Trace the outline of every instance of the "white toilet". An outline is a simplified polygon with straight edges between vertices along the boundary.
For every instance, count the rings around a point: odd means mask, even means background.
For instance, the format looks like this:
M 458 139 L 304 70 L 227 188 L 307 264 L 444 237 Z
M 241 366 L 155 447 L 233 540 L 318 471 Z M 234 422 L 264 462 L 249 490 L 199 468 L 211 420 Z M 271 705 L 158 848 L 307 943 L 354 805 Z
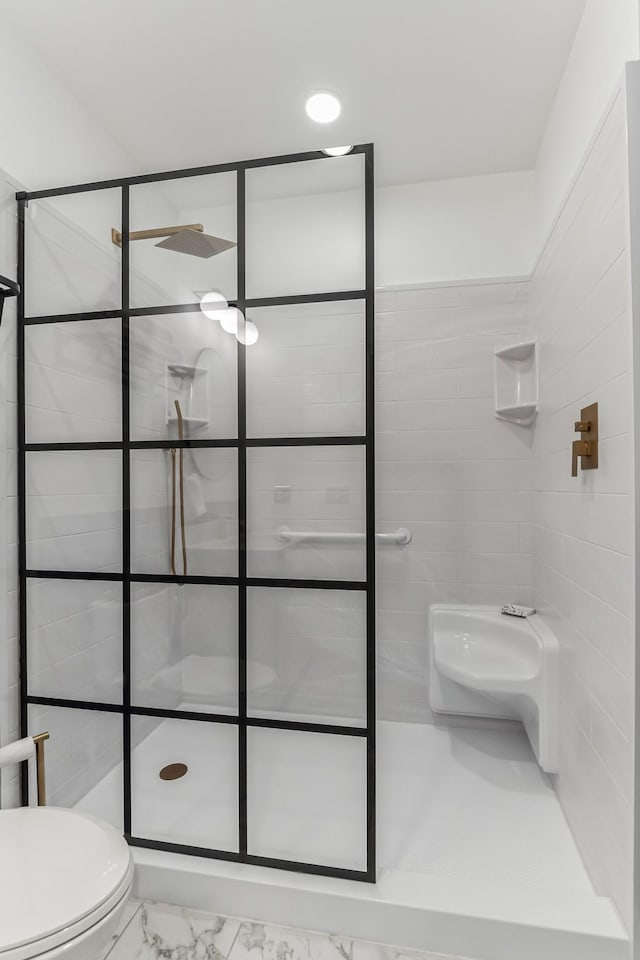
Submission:
M 128 846 L 121 834 L 108 824 L 90 815 L 63 808 L 40 806 L 0 811 L 0 960 L 97 960 L 112 939 L 131 891 L 133 879 L 133 860 Z

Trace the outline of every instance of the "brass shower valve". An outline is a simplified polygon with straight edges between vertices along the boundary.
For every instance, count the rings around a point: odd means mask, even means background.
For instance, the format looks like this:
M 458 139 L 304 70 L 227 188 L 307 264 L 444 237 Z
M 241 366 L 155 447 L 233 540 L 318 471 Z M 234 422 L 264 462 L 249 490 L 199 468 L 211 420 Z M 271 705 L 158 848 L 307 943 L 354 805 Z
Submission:
M 575 422 L 574 429 L 581 434 L 581 438 L 572 442 L 572 467 L 571 474 L 573 478 L 578 476 L 578 458 L 580 458 L 582 470 L 596 469 L 598 465 L 598 404 L 594 403 L 581 410 L 580 420 Z

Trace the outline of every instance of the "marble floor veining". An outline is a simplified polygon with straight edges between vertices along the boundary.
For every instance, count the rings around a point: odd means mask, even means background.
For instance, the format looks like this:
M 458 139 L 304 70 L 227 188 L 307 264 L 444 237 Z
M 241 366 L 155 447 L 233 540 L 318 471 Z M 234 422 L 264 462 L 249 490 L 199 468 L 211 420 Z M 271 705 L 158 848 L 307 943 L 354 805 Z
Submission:
M 218 915 L 155 902 L 131 900 L 127 906 L 118 932 L 113 941 L 97 960 L 207 960 L 463 960 L 452 956 L 414 951 L 366 941 L 358 941 L 339 934 L 326 934 Z

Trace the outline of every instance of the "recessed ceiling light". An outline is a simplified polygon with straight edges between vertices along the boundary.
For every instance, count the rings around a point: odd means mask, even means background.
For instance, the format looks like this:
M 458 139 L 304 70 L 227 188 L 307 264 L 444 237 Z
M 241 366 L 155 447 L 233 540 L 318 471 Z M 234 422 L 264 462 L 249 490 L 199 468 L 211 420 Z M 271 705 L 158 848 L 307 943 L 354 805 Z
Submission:
M 340 102 L 336 96 L 328 92 L 319 92 L 311 95 L 307 100 L 306 105 L 307 115 L 316 122 L 321 123 L 330 123 L 337 119 L 341 111 L 341 106 Z
M 346 145 L 344 146 L 335 147 L 329 148 L 323 148 L 322 152 L 329 156 L 336 157 L 347 155 L 349 153 L 353 150 L 353 145 Z

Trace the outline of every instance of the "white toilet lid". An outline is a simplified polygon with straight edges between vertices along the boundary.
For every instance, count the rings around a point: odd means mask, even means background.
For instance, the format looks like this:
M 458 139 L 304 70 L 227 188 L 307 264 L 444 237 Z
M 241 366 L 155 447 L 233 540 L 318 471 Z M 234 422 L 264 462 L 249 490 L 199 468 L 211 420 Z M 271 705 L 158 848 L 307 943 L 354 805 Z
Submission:
M 50 807 L 30 807 L 0 812 L 0 958 L 5 951 L 44 939 L 94 913 L 120 886 L 130 870 L 131 857 L 128 846 L 121 835 L 110 825 L 76 811 Z

